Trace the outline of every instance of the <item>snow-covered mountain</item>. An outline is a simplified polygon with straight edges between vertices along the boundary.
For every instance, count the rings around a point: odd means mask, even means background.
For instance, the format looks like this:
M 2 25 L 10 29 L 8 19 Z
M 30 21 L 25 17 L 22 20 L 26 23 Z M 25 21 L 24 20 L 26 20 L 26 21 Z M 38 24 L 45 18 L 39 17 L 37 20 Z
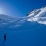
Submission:
M 33 10 L 29 13 L 25 16 L 27 17 L 17 18 L 16 18 L 9 16 L 1 14 L 0 15 L 0 28 L 2 31 L 2 28 L 6 30 L 23 30 L 36 28 L 40 26 L 45 25 L 46 27 L 46 7 L 41 7 L 43 8 Z
M 38 22 L 40 24 L 45 24 L 46 26 L 46 7 L 43 7 L 39 9 L 36 9 L 27 14 L 27 21 L 34 22 Z
M 13 17 L 1 14 L 0 15 L 0 27 L 4 27 L 9 25 L 11 23 L 15 22 L 17 19 Z

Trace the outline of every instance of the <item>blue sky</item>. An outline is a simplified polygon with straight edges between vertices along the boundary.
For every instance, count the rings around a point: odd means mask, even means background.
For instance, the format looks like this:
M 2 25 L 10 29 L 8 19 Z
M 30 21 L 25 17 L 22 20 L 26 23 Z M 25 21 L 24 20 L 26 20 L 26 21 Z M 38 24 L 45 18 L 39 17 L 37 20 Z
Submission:
M 4 14 L 17 17 L 23 17 L 24 16 L 33 9 L 37 9 L 42 7 L 46 5 L 46 0 L 0 0 L 0 13 L 3 14 Z

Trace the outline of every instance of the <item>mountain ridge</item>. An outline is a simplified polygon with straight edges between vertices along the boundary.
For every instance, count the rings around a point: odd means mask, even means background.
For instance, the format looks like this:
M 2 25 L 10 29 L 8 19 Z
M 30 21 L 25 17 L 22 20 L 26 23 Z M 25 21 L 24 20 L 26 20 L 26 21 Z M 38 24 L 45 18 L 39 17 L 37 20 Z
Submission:
M 2 28 L 6 30 L 9 30 L 7 29 L 12 30 L 19 30 L 17 29 L 21 30 L 30 29 L 38 27 L 41 25 L 41 26 L 44 25 L 46 26 L 46 7 L 42 7 L 44 8 L 36 9 L 33 11 L 29 13 L 31 14 L 29 14 L 25 17 L 20 18 L 16 18 L 6 15 L 0 14 L 0 29 L 2 29 Z

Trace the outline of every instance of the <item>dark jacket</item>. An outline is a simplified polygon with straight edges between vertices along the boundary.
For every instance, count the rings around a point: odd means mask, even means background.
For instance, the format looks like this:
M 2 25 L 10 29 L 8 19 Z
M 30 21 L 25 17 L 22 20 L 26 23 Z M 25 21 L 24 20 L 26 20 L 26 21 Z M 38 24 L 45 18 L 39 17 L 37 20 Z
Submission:
M 4 41 L 6 41 L 6 35 L 4 35 Z

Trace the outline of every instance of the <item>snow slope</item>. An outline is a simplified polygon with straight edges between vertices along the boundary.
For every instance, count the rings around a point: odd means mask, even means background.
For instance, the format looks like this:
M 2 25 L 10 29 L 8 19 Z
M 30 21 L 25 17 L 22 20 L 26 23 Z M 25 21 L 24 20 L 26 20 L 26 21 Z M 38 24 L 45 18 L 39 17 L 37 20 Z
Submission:
M 20 18 L 16 18 L 9 16 L 1 14 L 0 15 L 0 46 L 46 46 L 46 7 L 42 7 L 44 8 L 36 9 L 27 14 L 27 16 L 25 17 Z M 5 43 L 3 37 L 5 33 L 7 33 L 7 37 Z
M 36 9 L 27 14 L 27 16 L 25 17 L 20 18 L 16 18 L 9 16 L 1 14 L 0 15 L 0 29 L 2 30 L 3 27 L 5 30 L 21 30 L 30 29 L 38 27 L 42 25 L 46 25 L 46 7 L 43 7 L 39 9 Z

